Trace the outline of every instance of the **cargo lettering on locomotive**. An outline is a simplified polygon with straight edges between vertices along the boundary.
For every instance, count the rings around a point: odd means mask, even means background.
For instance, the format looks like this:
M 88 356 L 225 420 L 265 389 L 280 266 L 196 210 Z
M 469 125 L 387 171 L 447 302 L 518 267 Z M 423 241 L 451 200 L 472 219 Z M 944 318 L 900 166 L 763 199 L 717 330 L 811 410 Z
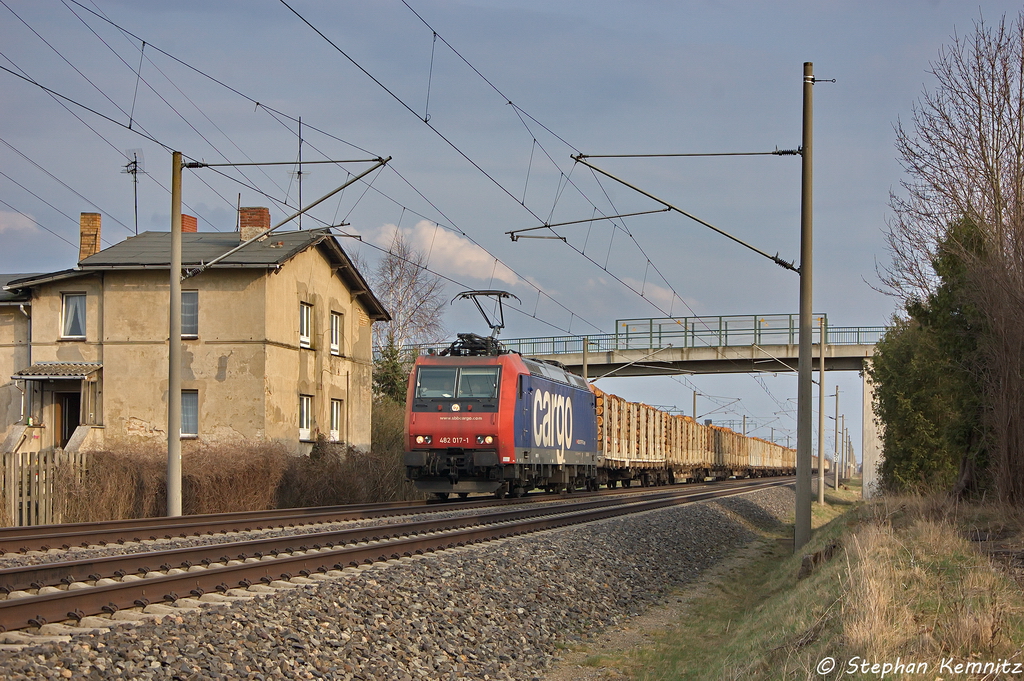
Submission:
M 560 454 L 572 447 L 573 419 L 572 398 L 566 395 L 554 394 L 545 390 L 536 390 L 534 394 L 532 419 L 534 440 L 535 446 L 546 448 L 557 448 Z

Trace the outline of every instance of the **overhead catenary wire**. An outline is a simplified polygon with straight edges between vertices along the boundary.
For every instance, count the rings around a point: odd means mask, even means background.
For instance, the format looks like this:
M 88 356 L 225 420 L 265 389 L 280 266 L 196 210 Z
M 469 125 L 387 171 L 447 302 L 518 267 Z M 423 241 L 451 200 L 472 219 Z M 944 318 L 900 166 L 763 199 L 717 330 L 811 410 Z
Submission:
M 286 2 L 281 0 L 282 3 L 313 30 L 368 77 L 376 83 L 411 113 L 416 113 L 410 106 L 367 70 L 359 64 L 349 55 L 332 41 L 321 31 L 314 26 Z M 460 155 L 511 198 L 528 210 L 535 219 L 541 221 L 539 217 L 530 209 L 524 203 L 519 201 L 513 194 L 464 152 L 448 138 L 428 122 L 427 124 L 434 132 Z M 151 42 L 146 43 L 154 50 L 165 55 L 192 70 L 208 78 L 253 103 L 259 108 L 263 108 L 269 112 L 273 111 L 287 117 L 292 120 L 296 120 L 295 118 L 271 109 L 262 104 L 257 100 L 247 96 L 236 89 L 229 86 L 181 60 L 158 48 L 152 46 Z M 508 101 L 513 107 L 520 119 L 525 116 L 539 125 L 555 137 L 575 150 L 573 146 L 556 134 L 530 114 L 519 107 Z M 131 33 L 116 24 L 100 14 L 85 6 L 75 0 L 67 0 L 80 7 L 96 16 L 142 43 L 142 38 Z M 612 275 L 615 279 L 635 292 L 640 295 L 640 292 L 627 285 L 620 277 Z M 482 77 L 481 73 L 459 54 L 459 57 L 469 64 L 472 70 Z M 325 132 L 325 134 L 332 138 L 351 145 L 351 143 Z M 451 48 L 450 44 L 441 35 L 437 36 L 447 45 Z M 601 328 L 590 322 L 586 322 L 596 330 Z M 552 157 L 540 146 L 549 159 Z M 573 185 L 584 196 L 586 195 L 577 187 Z M 464 231 L 458 230 L 464 235 Z M 494 88 L 499 94 L 500 91 Z M 493 83 L 488 82 L 493 87 Z M 352 145 L 358 149 L 357 145 Z M 452 48 L 454 52 L 458 52 Z M 546 297 L 550 298 L 546 293 Z M 646 300 L 650 301 L 641 295 Z M 525 121 L 522 122 L 526 125 Z M 568 177 L 566 179 L 568 183 Z
M 531 120 L 534 122 L 539 124 L 539 122 L 539 121 L 525 112 L 517 106 L 510 101 L 508 101 L 508 104 L 512 105 L 517 114 L 521 113 L 526 116 Z M 644 295 L 644 291 L 643 288 L 646 288 L 644 287 L 643 286 L 641 290 L 637 292 L 641 297 L 647 299 L 649 303 L 650 302 L 651 302 L 648 297 Z M 647 262 L 649 267 L 653 264 L 651 260 L 648 257 Z M 683 300 L 681 296 L 678 296 L 678 294 L 674 294 L 681 299 L 679 300 L 685 304 L 685 300 Z M 613 277 L 621 282 L 623 280 L 619 277 L 617 276 Z M 672 312 L 671 308 L 668 312 L 668 315 L 671 316 Z M 445 41 L 442 37 L 441 40 L 447 45 L 448 45 L 447 41 Z M 549 129 L 542 125 L 544 124 L 540 124 L 543 127 L 550 132 L 551 132 L 550 129 Z M 568 144 L 564 139 L 559 138 L 562 142 Z M 664 310 L 659 307 L 658 308 L 656 308 L 665 313 L 665 310 Z M 461 230 L 457 230 L 459 231 L 465 236 L 465 232 Z M 636 292 L 636 290 L 631 287 L 627 285 L 627 289 L 628 287 Z M 266 109 L 260 105 L 257 101 L 257 106 Z M 628 234 L 629 234 L 628 230 L 622 230 L 624 231 Z M 376 189 L 378 188 L 373 188 L 374 191 L 380 191 Z M 479 74 L 479 71 L 478 71 L 474 68 L 473 70 L 478 72 Z M 525 201 L 525 191 L 524 193 L 524 203 Z M 570 312 L 570 315 L 574 315 L 574 313 Z M 539 295 L 542 292 L 538 290 Z M 460 58 L 462 58 L 461 54 L 460 53 Z M 408 3 L 404 3 L 407 5 L 408 7 Z M 454 49 L 455 48 L 451 48 L 455 51 L 458 54 Z M 496 91 L 498 90 L 495 87 Z M 78 4 L 80 3 L 76 3 L 74 4 Z M 664 281 L 664 277 L 662 277 L 663 279 Z M 667 280 L 665 280 L 666 282 L 667 284 Z M 547 295 L 546 293 L 543 295 Z M 554 135 L 554 133 L 551 133 L 552 134 Z M 595 328 L 597 328 L 596 325 Z M 482 78 L 482 73 L 481 76 Z M 674 300 L 673 303 L 674 305 Z
M 188 68 L 205 77 L 210 79 L 211 81 L 216 83 L 228 89 L 234 93 L 248 100 L 249 101 L 254 103 L 257 107 L 261 108 L 269 113 L 271 113 L 272 116 L 276 117 L 276 115 L 280 115 L 288 118 L 293 121 L 297 120 L 296 118 L 275 110 L 263 104 L 262 104 L 257 100 L 248 96 L 236 89 L 231 87 L 207 74 L 204 72 L 189 65 L 185 62 L 184 61 L 177 58 L 163 50 L 161 50 L 152 46 L 152 43 L 148 43 L 138 36 L 135 35 L 127 31 L 113 22 L 108 19 L 108 18 L 97 13 L 85 6 L 75 0 L 68 0 L 77 6 L 81 7 L 85 10 L 88 11 L 116 28 L 126 35 L 130 36 L 141 43 L 144 43 L 148 45 L 153 49 L 161 54 L 162 54 L 170 58 Z M 303 127 L 307 127 L 316 131 L 322 134 L 324 134 L 331 138 L 341 142 L 358 149 L 362 151 L 366 151 L 362 149 L 362 148 L 347 141 L 330 134 L 323 131 L 318 128 L 312 127 L 307 124 Z M 534 285 L 529 281 L 529 279 L 517 273 L 515 275 L 532 286 Z M 376 82 L 379 84 L 381 83 L 376 79 L 367 71 L 361 67 L 358 67 L 362 70 Z M 578 317 L 584 321 L 586 321 L 584 318 L 579 316 L 578 314 L 574 313 L 566 308 L 567 311 L 572 315 L 574 315 Z M 458 232 L 464 236 L 468 238 L 469 238 L 467 233 L 463 230 L 459 229 Z M 588 321 L 586 323 L 596 329 L 598 329 L 601 327 L 598 327 L 592 323 Z M 514 272 L 514 270 L 507 265 L 507 264 L 503 262 L 501 263 L 505 268 L 506 266 L 509 270 Z M 473 239 L 473 243 L 478 246 L 480 246 L 481 245 L 474 240 Z M 413 185 L 403 178 L 402 178 L 405 182 L 411 186 Z M 537 120 L 530 116 L 524 112 L 525 115 L 529 116 L 532 120 Z M 398 99 L 395 95 L 385 88 L 387 91 Z M 551 299 L 549 295 L 545 293 L 543 294 L 550 299 Z M 250 187 L 254 188 L 250 180 L 249 186 L 250 184 Z M 392 167 L 391 169 L 392 171 L 398 173 Z M 411 112 L 411 108 L 406 105 L 406 108 L 409 108 Z M 560 306 L 564 308 L 564 306 L 559 303 L 558 303 Z M 506 193 L 508 193 L 511 197 L 511 195 L 506 189 Z M 433 206 L 433 204 L 431 204 L 435 209 L 436 211 L 436 206 Z M 422 197 L 422 193 L 421 193 L 417 191 L 421 196 Z M 267 195 L 263 192 L 259 192 L 265 195 Z M 349 59 L 355 63 L 350 57 Z M 472 162 L 472 161 L 466 157 L 468 161 L 469 160 Z M 345 56 L 348 57 L 347 53 Z M 486 253 L 486 249 L 484 249 L 485 251 Z M 447 44 L 446 40 L 445 43 Z M 494 183 L 498 184 L 497 182 Z M 315 27 L 314 30 L 316 30 Z M 451 144 L 450 141 L 449 144 Z M 476 165 L 475 162 L 474 165 Z M 482 168 L 479 169 L 482 170 Z M 499 186 L 501 186 L 500 183 Z M 450 219 L 449 222 L 451 222 Z M 443 139 L 443 134 L 442 137 Z M 493 177 L 492 180 L 493 182 Z M 500 258 L 499 261 L 500 263 Z

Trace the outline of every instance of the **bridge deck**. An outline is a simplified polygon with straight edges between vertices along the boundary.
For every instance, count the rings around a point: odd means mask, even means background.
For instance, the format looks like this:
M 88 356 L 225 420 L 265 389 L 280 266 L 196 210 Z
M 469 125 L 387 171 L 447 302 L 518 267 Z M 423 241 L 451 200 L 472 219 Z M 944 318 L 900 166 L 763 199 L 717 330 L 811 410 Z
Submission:
M 616 333 L 608 334 L 501 339 L 506 347 L 527 356 L 560 362 L 573 371 L 580 372 L 584 362 L 584 342 L 587 346 L 588 377 L 607 375 L 626 376 L 644 376 L 689 373 L 697 374 L 796 371 L 799 336 L 797 315 L 746 315 L 737 316 L 631 319 L 616 321 Z M 884 332 L 886 327 L 830 327 L 824 314 L 815 315 L 814 344 L 819 344 L 821 332 L 817 325 L 818 318 L 825 320 L 826 355 L 825 370 L 860 370 L 865 359 L 873 355 L 874 345 Z M 416 346 L 418 352 L 440 352 L 446 345 Z M 817 369 L 819 352 L 816 348 L 814 365 Z

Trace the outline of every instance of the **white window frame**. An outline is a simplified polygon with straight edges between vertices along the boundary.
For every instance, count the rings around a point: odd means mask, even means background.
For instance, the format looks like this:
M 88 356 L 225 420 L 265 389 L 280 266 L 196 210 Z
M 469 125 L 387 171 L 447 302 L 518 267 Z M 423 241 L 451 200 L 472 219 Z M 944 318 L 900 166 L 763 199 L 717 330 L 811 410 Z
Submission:
M 311 440 L 312 411 L 313 403 L 313 397 L 309 395 L 303 395 L 299 394 L 299 399 L 298 428 L 300 441 L 307 441 Z
M 199 301 L 198 290 L 182 290 L 182 321 L 181 325 L 182 331 L 181 338 L 186 339 L 198 339 L 199 316 L 198 305 Z M 195 333 L 190 333 L 186 331 L 185 314 L 185 298 L 190 295 L 194 295 L 196 308 L 195 319 Z
M 331 310 L 330 337 L 330 351 L 332 355 L 341 356 L 341 342 L 343 335 L 343 323 L 344 317 L 342 313 Z
M 343 407 L 344 403 L 342 399 L 331 399 L 330 430 L 329 439 L 333 442 L 341 442 L 340 434 L 343 412 Z
M 312 327 L 313 317 L 313 305 L 305 302 L 300 302 L 299 333 L 299 344 L 301 348 L 311 348 Z
M 61 294 L 62 298 L 61 315 L 61 339 L 85 340 L 87 331 L 87 294 L 84 292 L 67 292 Z M 82 307 L 82 317 L 81 321 L 82 327 L 82 335 L 74 335 L 66 333 L 67 327 L 68 300 L 72 298 L 81 298 L 83 302 Z
M 181 426 L 180 435 L 181 439 L 194 439 L 198 437 L 199 431 L 199 390 L 181 390 Z M 195 396 L 195 428 L 193 433 L 186 430 L 185 416 L 187 412 L 185 403 L 187 398 L 191 398 L 191 396 Z

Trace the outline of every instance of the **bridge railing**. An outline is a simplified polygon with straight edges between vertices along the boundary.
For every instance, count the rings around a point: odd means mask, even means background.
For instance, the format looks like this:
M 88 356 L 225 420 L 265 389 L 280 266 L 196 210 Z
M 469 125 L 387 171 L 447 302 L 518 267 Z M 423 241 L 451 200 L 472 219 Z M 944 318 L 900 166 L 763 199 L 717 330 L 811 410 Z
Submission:
M 675 348 L 733 347 L 760 345 L 797 345 L 799 341 L 798 315 L 779 315 L 630 319 L 616 321 L 616 333 L 586 335 L 590 352 Z M 566 335 L 562 336 L 500 339 L 507 348 L 529 356 L 583 353 L 584 336 Z M 887 327 L 828 327 L 826 318 L 826 343 L 836 345 L 870 345 L 876 343 Z M 447 344 L 410 345 L 407 349 L 418 354 L 437 353 L 446 348 Z M 826 315 L 814 315 L 813 344 L 821 342 L 817 319 Z

